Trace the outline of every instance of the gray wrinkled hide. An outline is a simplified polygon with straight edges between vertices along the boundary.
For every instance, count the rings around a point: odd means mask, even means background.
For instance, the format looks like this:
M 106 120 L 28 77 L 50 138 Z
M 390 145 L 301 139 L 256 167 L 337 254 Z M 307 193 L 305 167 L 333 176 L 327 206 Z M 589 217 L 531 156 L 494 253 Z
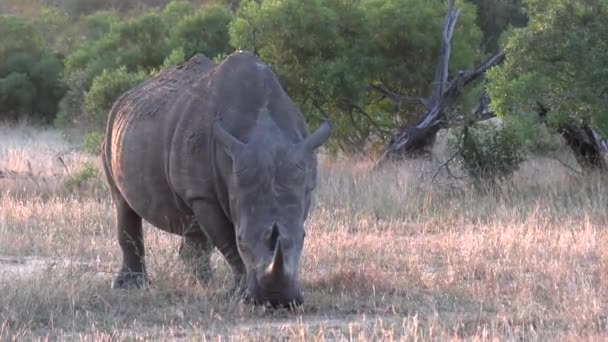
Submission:
M 304 224 L 310 205 L 310 193 L 315 188 L 317 162 L 314 152 L 329 136 L 330 128 L 327 123 L 309 136 L 301 113 L 281 87 L 272 71 L 252 54 L 238 51 L 218 65 L 199 54 L 181 66 L 168 68 L 155 77 L 125 93 L 114 105 L 109 115 L 103 151 L 103 162 L 117 211 L 117 237 L 123 252 L 123 265 L 113 283 L 113 287 L 140 286 L 145 279 L 145 269 L 141 217 L 161 230 L 185 236 L 183 248 L 189 247 L 206 264 L 212 247 L 217 247 L 231 265 L 238 283 L 249 299 L 274 303 L 301 302 L 297 270 L 304 237 Z

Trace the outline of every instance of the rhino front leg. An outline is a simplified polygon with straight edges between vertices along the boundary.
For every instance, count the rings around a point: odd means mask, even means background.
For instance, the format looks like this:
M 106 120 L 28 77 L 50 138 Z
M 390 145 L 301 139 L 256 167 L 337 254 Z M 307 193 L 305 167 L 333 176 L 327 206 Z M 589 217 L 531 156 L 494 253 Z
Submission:
M 234 276 L 234 285 L 231 292 L 243 293 L 244 287 L 245 271 L 245 266 L 239 254 L 236 242 L 235 230 L 234 226 L 228 219 L 218 205 L 209 202 L 197 201 L 193 206 L 193 210 L 197 221 L 207 236 L 209 240 L 222 254 L 228 262 L 232 269 Z
M 189 227 L 187 232 L 183 237 L 179 249 L 179 257 L 200 281 L 206 283 L 211 279 L 211 272 L 210 257 L 213 250 L 213 245 L 211 244 L 198 224 L 194 223 Z
M 117 237 L 123 256 L 122 266 L 118 273 L 113 280 L 111 287 L 115 289 L 138 288 L 143 287 L 146 281 L 146 273 L 144 257 L 145 256 L 142 226 L 142 218 L 133 211 L 124 200 L 120 194 L 115 194 L 115 204 L 117 212 Z

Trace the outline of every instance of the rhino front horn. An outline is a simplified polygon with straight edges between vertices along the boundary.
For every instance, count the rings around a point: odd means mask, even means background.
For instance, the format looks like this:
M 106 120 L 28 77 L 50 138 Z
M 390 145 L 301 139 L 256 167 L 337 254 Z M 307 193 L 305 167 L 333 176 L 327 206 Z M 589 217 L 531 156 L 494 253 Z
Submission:
M 281 241 L 280 236 L 277 240 L 272 261 L 266 270 L 266 274 L 270 276 L 276 277 L 284 274 L 285 266 L 283 253 Z

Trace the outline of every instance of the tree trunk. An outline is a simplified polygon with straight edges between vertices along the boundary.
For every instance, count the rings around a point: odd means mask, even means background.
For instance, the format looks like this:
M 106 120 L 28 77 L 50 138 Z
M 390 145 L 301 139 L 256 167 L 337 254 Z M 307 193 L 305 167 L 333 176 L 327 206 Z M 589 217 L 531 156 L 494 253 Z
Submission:
M 581 128 L 570 125 L 564 125 L 558 129 L 558 133 L 564 137 L 568 146 L 570 147 L 583 171 L 587 172 L 596 170 L 603 171 L 608 170 L 605 160 L 602 153 L 602 148 L 595 137 L 593 129 L 586 125 Z
M 584 124 L 580 127 L 570 123 L 564 123 L 557 128 L 557 132 L 562 136 L 573 153 L 583 172 L 598 171 L 608 171 L 608 166 L 604 154 L 608 149 L 608 145 L 602 136 L 587 124 Z M 547 123 L 546 115 L 550 110 L 537 101 L 539 108 L 538 114 L 546 125 Z

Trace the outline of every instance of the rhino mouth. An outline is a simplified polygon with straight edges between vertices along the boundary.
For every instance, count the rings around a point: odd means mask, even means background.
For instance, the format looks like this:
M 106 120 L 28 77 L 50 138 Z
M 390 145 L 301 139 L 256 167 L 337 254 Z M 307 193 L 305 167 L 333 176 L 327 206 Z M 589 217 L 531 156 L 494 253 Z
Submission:
M 268 306 L 274 308 L 283 308 L 297 307 L 303 305 L 303 297 L 299 287 L 293 279 L 268 279 L 268 275 L 259 277 L 253 272 L 248 278 L 247 287 L 244 296 L 245 302 L 255 305 L 264 306 Z
M 264 306 L 274 308 L 295 308 L 303 305 L 303 296 L 299 290 L 282 289 L 273 291 L 269 290 L 265 290 L 257 286 L 255 290 L 247 290 L 244 297 L 245 303 L 252 304 L 258 306 Z
M 264 263 L 247 271 L 247 287 L 245 293 L 245 301 L 251 303 L 258 305 L 268 305 L 274 307 L 285 307 L 300 306 L 303 302 L 303 298 L 298 284 L 296 272 L 290 269 L 285 259 L 285 255 L 281 238 L 276 223 L 271 228 L 270 240 L 274 247 L 272 253 L 272 257 L 268 263 Z

